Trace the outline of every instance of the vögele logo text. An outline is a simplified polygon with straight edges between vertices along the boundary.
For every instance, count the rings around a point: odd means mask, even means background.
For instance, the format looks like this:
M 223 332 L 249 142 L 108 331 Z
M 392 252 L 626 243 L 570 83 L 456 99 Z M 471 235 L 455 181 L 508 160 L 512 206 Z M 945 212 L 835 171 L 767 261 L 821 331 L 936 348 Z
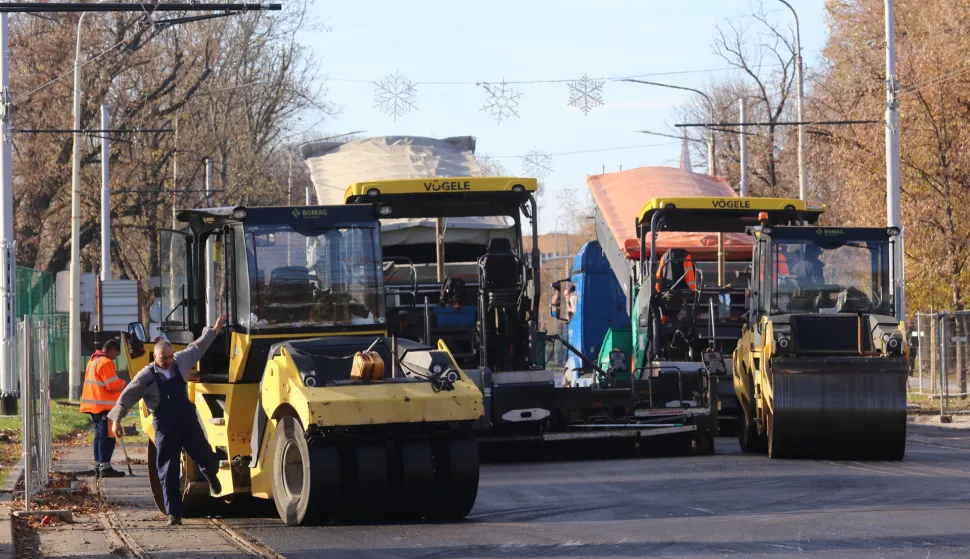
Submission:
M 721 199 L 712 201 L 712 207 L 720 209 L 750 209 L 750 201 L 746 200 Z
M 467 191 L 471 190 L 471 181 L 447 181 L 441 182 L 435 181 L 433 182 L 425 182 L 424 185 L 425 189 L 430 192 L 449 191 Z

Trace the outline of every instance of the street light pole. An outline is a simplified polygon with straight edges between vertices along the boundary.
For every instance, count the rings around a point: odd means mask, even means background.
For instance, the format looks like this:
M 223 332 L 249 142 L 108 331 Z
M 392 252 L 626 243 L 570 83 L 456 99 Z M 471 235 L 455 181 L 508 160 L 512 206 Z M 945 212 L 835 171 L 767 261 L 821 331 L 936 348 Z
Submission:
M 69 352 L 70 356 L 69 379 L 69 397 L 71 401 L 80 401 L 82 385 L 80 335 L 80 224 L 80 185 L 79 172 L 80 162 L 81 94 L 81 82 L 80 77 L 81 61 L 80 50 L 82 26 L 86 12 L 82 12 L 78 19 L 74 73 L 73 104 L 73 134 L 71 216 L 71 256 L 69 298 L 70 302 L 69 317 Z
M 106 132 L 109 128 L 109 110 L 107 105 L 101 105 L 101 128 L 104 133 L 101 144 L 102 172 L 102 187 L 101 210 L 102 217 L 101 246 L 102 250 L 101 267 L 101 278 L 102 282 L 111 280 L 110 227 L 111 220 L 110 213 L 110 178 L 109 171 L 110 149 L 109 140 Z
M 803 113 L 803 62 L 801 52 L 799 22 L 797 13 L 787 0 L 778 0 L 789 8 L 795 19 L 796 49 L 797 107 L 797 116 L 799 123 L 804 122 Z M 799 200 L 807 200 L 807 183 L 805 153 L 804 136 L 804 124 L 799 124 L 797 128 L 798 140 L 799 191 Z
M 668 88 L 688 91 L 696 93 L 704 98 L 709 107 L 710 121 L 712 123 L 716 122 L 714 105 L 710 97 L 702 91 L 692 88 L 628 78 L 621 81 Z M 708 174 L 712 176 L 716 175 L 716 167 L 714 135 L 714 131 L 713 127 L 708 127 Z
M 16 259 L 16 247 L 14 235 L 14 199 L 12 181 L 11 95 L 9 89 L 9 40 L 7 14 L 0 14 L 0 40 L 2 51 L 0 55 L 0 180 L 2 184 L 2 194 L 0 198 L 0 269 L 0 298 L 0 316 L 2 320 L 0 337 L 0 415 L 14 415 L 18 412 L 16 395 L 18 390 L 17 348 Z
M 887 96 L 885 116 L 885 132 L 887 183 L 887 226 L 892 227 L 901 227 L 901 199 L 899 135 L 898 94 L 898 81 L 896 72 L 894 4 L 893 0 L 885 0 L 886 75 L 886 90 Z M 904 261 L 905 257 L 901 243 L 906 236 L 902 235 L 893 246 L 892 263 L 897 272 L 894 284 L 894 294 L 896 298 L 896 318 L 903 321 L 905 317 Z
M 740 197 L 748 197 L 747 167 L 746 130 L 743 123 L 746 122 L 746 99 L 742 96 L 739 101 L 740 111 L 740 121 L 741 123 L 739 135 L 740 167 Z

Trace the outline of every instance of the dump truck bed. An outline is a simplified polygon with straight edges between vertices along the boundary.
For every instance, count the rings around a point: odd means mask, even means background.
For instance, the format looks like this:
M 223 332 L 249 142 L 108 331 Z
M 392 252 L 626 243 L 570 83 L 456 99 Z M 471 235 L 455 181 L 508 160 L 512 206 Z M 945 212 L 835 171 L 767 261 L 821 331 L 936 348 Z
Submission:
M 669 197 L 701 196 L 710 197 L 738 197 L 736 193 L 724 179 L 668 167 L 644 167 L 619 172 L 588 176 L 587 184 L 596 205 L 595 222 L 597 238 L 610 265 L 628 300 L 631 283 L 630 261 L 639 258 L 639 242 L 636 227 L 637 212 L 651 199 Z M 668 232 L 659 234 L 657 252 L 662 255 L 668 248 L 684 248 L 691 253 L 695 261 L 717 260 L 718 237 L 716 233 L 692 233 Z M 752 239 L 743 234 L 725 234 L 726 260 L 750 259 Z

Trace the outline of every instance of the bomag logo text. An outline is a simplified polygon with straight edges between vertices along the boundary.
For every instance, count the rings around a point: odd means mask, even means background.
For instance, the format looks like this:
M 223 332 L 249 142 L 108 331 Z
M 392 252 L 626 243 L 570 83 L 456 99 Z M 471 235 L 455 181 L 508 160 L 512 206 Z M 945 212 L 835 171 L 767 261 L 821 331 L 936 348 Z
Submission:
M 424 184 L 425 189 L 430 192 L 449 191 L 467 191 L 471 190 L 471 181 L 453 181 L 439 182 L 435 181 L 430 183 L 426 182 Z
M 750 209 L 750 201 L 746 200 L 728 200 L 722 199 L 712 201 L 712 207 L 719 209 Z
M 844 234 L 844 230 L 840 229 L 826 229 L 818 228 L 816 234 L 822 236 L 839 236 Z
M 311 218 L 323 216 L 327 215 L 327 209 L 297 209 L 293 212 L 295 216 L 306 218 Z

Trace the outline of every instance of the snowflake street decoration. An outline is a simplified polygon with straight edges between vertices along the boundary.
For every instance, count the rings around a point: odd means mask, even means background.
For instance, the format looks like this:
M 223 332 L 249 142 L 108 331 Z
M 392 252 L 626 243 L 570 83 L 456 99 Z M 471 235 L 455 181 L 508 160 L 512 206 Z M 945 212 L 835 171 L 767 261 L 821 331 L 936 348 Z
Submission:
M 591 79 L 586 73 L 580 80 L 568 83 L 570 94 L 569 106 L 578 108 L 586 115 L 594 108 L 603 105 L 603 89 L 604 81 Z
M 534 148 L 528 152 L 521 158 L 524 173 L 528 176 L 533 176 L 540 180 L 543 179 L 553 171 L 551 157 L 549 154 Z
M 375 82 L 375 103 L 374 108 L 380 108 L 384 114 L 394 117 L 395 122 L 397 117 L 401 116 L 413 110 L 417 110 L 416 103 L 416 89 L 413 83 L 408 79 L 396 72 L 385 77 L 379 82 Z
M 504 80 L 500 84 L 481 83 L 477 84 L 486 91 L 487 95 L 486 102 L 480 111 L 488 111 L 496 120 L 499 126 L 503 119 L 507 119 L 512 117 L 519 118 L 518 108 L 519 100 L 522 94 L 508 87 Z

